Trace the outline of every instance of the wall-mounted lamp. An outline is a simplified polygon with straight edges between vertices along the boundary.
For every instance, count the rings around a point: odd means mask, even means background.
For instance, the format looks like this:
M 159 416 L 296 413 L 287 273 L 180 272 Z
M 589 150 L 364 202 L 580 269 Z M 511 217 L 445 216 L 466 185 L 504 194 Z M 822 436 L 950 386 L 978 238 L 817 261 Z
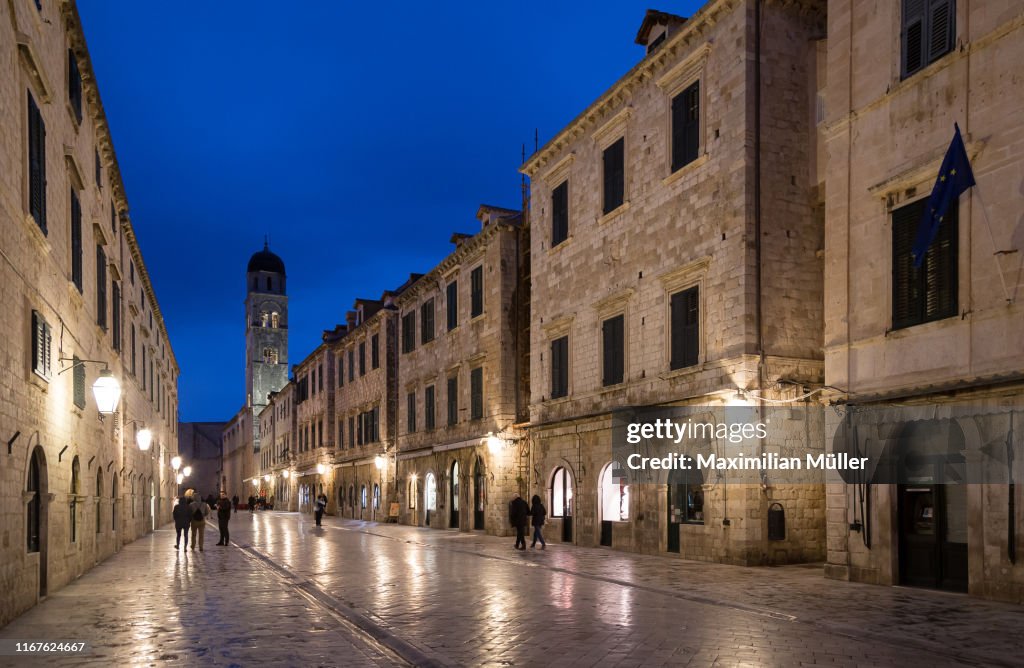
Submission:
M 489 432 L 482 440 L 487 446 L 489 451 L 493 454 L 497 454 L 505 448 L 507 444 L 505 440 L 493 434 L 493 432 Z
M 176 472 L 181 468 L 182 461 L 180 456 L 176 456 L 171 459 L 171 465 L 172 469 Z
M 326 466 L 323 464 L 317 464 L 317 465 L 316 469 L 318 474 L 322 475 L 326 473 Z
M 254 488 L 258 488 L 259 486 L 259 479 L 257 478 L 253 478 L 252 481 Z
M 282 471 L 282 476 L 284 479 L 288 479 L 290 476 L 290 472 L 289 470 L 286 470 Z
M 381 455 L 376 455 L 374 461 L 375 467 L 379 470 L 383 470 L 386 465 L 386 461 L 385 457 Z
M 152 442 L 153 435 L 151 430 L 145 427 L 144 423 L 134 420 L 130 420 L 125 424 L 131 424 L 142 427 L 138 429 L 135 434 L 137 446 L 143 451 L 148 451 Z
M 270 482 L 271 478 L 270 474 L 265 474 L 263 478 L 264 478 L 264 481 L 269 482 Z
M 181 472 L 176 475 L 176 481 L 179 485 L 183 482 L 184 478 L 184 476 Z
M 192 471 L 192 467 L 190 466 L 185 466 L 182 470 L 182 474 L 186 477 L 190 476 Z
M 61 369 L 58 374 L 65 372 L 88 363 L 102 364 L 103 368 L 92 387 L 98 411 L 102 416 L 116 413 L 121 394 L 121 385 L 109 369 L 106 361 L 96 360 L 86 360 L 61 357 L 59 362 L 73 362 L 70 366 Z

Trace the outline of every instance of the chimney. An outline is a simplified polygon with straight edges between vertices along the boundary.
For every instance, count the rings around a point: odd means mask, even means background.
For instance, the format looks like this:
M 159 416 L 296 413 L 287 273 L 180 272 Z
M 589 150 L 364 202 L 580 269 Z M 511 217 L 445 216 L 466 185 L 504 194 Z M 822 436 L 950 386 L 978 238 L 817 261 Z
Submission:
M 355 328 L 358 315 L 356 311 L 347 311 L 346 316 L 347 331 L 351 332 Z

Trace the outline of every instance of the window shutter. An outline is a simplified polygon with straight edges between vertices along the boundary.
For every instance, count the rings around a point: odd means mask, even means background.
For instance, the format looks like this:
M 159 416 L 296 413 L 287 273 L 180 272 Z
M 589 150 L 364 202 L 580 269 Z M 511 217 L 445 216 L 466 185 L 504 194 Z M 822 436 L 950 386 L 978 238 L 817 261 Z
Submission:
M 924 64 L 925 30 L 925 8 L 926 0 L 903 0 L 902 24 L 903 44 L 903 76 L 906 77 L 921 68 Z
M 683 368 L 697 364 L 699 356 L 699 294 L 697 286 L 674 294 L 671 298 L 671 354 L 670 369 L 676 369 Z
M 955 10 L 953 0 L 930 0 L 928 10 L 928 63 L 933 62 L 953 49 L 955 37 L 954 31 L 955 21 Z
M 85 368 L 77 356 L 73 356 L 73 362 L 74 366 L 73 371 L 73 399 L 74 405 L 81 409 L 85 409 Z
M 620 315 L 603 322 L 603 384 L 607 386 L 622 383 L 624 374 L 624 351 L 623 346 L 624 336 L 624 316 Z
M 83 292 L 82 261 L 82 240 L 81 217 L 81 209 L 79 199 L 76 191 L 72 188 L 71 191 L 71 226 L 72 280 L 80 293 Z
M 568 337 L 564 336 L 551 342 L 551 397 L 556 398 L 565 397 L 568 393 Z
M 49 325 L 38 311 L 32 311 L 33 327 L 33 371 L 43 379 L 49 381 L 51 377 L 51 333 Z
M 672 171 L 676 171 L 697 158 L 699 147 L 699 120 L 700 116 L 699 101 L 699 81 L 692 84 L 674 98 L 672 104 Z
M 915 324 L 921 321 L 922 315 L 920 308 L 921 297 L 920 292 L 920 270 L 913 266 L 912 248 L 917 229 L 926 199 L 896 210 L 892 212 L 893 238 L 893 271 L 892 284 L 893 328 L 897 329 Z
M 29 148 L 30 212 L 43 233 L 47 234 L 46 209 L 45 128 L 41 113 L 32 96 L 28 93 Z
M 97 245 L 96 250 L 96 269 L 97 291 L 97 323 L 102 329 L 107 329 L 107 302 L 106 271 L 107 267 L 106 256 L 102 246 Z
M 564 181 L 552 191 L 552 236 L 551 245 L 555 246 L 566 240 L 568 236 L 568 182 Z
M 82 118 L 82 82 L 76 58 L 73 51 L 69 48 L 68 53 L 69 71 L 69 101 L 75 114 L 77 121 L 81 124 Z
M 446 290 L 447 320 L 447 329 L 450 331 L 456 328 L 458 324 L 458 298 L 457 281 L 453 281 L 447 285 Z
M 608 213 L 618 208 L 624 201 L 624 138 L 621 138 L 604 150 L 603 154 L 604 166 L 604 213 Z
M 483 416 L 483 381 L 482 366 L 471 370 L 471 419 L 481 419 Z
M 433 429 L 435 426 L 435 390 L 433 385 L 426 387 L 424 398 L 425 428 L 429 430 Z
M 938 234 L 926 253 L 922 267 L 926 289 L 923 307 L 923 321 L 937 320 L 956 315 L 958 307 L 957 278 L 958 200 L 953 200 L 939 228 Z
M 481 266 L 474 269 L 471 273 L 471 317 L 475 317 L 483 313 L 483 270 Z

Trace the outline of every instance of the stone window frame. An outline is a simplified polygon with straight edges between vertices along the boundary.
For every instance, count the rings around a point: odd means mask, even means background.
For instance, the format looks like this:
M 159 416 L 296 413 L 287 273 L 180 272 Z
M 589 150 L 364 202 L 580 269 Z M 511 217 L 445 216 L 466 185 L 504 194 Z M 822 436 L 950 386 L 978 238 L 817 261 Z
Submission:
M 707 362 L 707 275 L 712 256 L 704 256 L 663 274 L 659 278 L 662 288 L 663 302 L 663 328 L 662 363 L 665 376 L 681 375 L 701 370 Z M 672 370 L 671 348 L 672 342 L 671 317 L 671 299 L 674 294 L 693 287 L 697 287 L 699 308 L 698 319 L 698 358 L 696 364 Z
M 711 48 L 710 43 L 705 43 L 662 75 L 655 83 L 663 92 L 663 117 L 664 144 L 666 155 L 664 166 L 666 176 L 662 181 L 663 185 L 670 185 L 708 161 L 708 90 L 707 63 Z M 701 82 L 699 89 L 699 121 L 697 158 L 673 171 L 672 166 L 672 100 L 695 82 Z
M 573 240 L 574 221 L 572 201 L 573 191 L 571 168 L 576 156 L 576 152 L 570 152 L 542 175 L 540 180 L 545 184 L 547 203 L 548 207 L 552 209 L 550 212 L 542 208 L 542 213 L 549 224 L 546 225 L 546 236 L 549 252 L 566 247 Z M 557 244 L 553 244 L 553 191 L 564 183 L 566 185 L 567 193 L 567 209 L 566 238 Z
M 629 170 L 630 142 L 628 136 L 629 120 L 633 112 L 632 105 L 628 105 L 615 114 L 592 134 L 601 163 L 599 183 L 600 187 L 599 204 L 596 222 L 600 225 L 618 216 L 630 208 L 630 188 L 632 181 Z M 605 179 L 603 161 L 604 152 L 621 139 L 623 143 L 623 200 L 616 208 L 604 213 L 604 185 Z
M 543 365 L 545 386 L 550 391 L 553 378 L 552 369 L 552 360 L 544 358 L 545 353 L 550 355 L 551 347 L 554 341 L 563 337 L 568 337 L 567 354 L 567 391 L 565 396 L 555 398 L 548 396 L 546 402 L 559 402 L 568 400 L 573 394 L 573 362 L 572 347 L 573 337 L 572 332 L 576 314 L 573 313 L 556 317 L 547 325 L 543 327 L 544 337 L 547 344 L 545 350 L 541 352 L 541 364 Z
M 630 338 L 629 331 L 631 310 L 630 303 L 635 292 L 633 288 L 626 288 L 608 296 L 596 303 L 594 307 L 597 315 L 595 334 L 597 342 L 598 368 L 601 372 L 597 387 L 599 391 L 614 390 L 628 385 L 630 381 Z M 621 315 L 623 319 L 623 372 L 621 382 L 605 385 L 603 377 L 604 363 L 604 348 L 603 327 L 605 322 Z

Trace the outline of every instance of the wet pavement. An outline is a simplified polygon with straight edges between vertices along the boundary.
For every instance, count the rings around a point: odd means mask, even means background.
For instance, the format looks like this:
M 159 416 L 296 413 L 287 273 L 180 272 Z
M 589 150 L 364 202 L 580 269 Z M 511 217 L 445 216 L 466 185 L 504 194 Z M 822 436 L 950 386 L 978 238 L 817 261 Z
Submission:
M 206 553 L 176 554 L 171 531 L 160 531 L 129 546 L 0 631 L 4 639 L 79 639 L 94 644 L 90 656 L 45 660 L 49 665 L 160 665 L 202 662 L 209 665 L 389 665 L 414 664 L 508 666 L 680 666 L 862 666 L 1023 665 L 1024 607 L 984 601 L 955 594 L 838 582 L 822 578 L 820 567 L 747 568 L 552 544 L 545 550 L 513 551 L 511 538 L 326 518 L 320 529 L 304 514 L 270 512 L 238 515 L 230 523 L 234 546 L 221 549 L 208 539 Z

